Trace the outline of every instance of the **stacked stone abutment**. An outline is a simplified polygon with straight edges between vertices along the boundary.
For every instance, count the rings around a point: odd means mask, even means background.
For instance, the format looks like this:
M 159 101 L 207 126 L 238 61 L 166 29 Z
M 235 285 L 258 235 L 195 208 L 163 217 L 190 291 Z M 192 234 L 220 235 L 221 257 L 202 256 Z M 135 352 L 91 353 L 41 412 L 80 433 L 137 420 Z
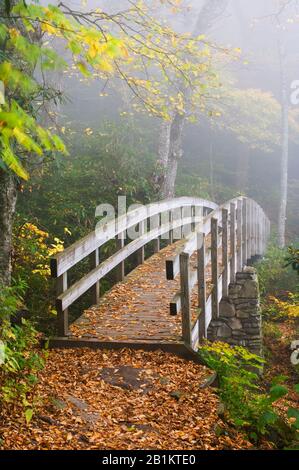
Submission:
M 262 355 L 262 325 L 258 279 L 256 271 L 253 267 L 245 267 L 243 271 L 236 274 L 235 283 L 230 284 L 228 296 L 222 299 L 220 303 L 219 318 L 211 322 L 208 329 L 208 339 L 212 341 L 223 341 L 233 345 L 243 346 L 247 348 L 255 354 Z

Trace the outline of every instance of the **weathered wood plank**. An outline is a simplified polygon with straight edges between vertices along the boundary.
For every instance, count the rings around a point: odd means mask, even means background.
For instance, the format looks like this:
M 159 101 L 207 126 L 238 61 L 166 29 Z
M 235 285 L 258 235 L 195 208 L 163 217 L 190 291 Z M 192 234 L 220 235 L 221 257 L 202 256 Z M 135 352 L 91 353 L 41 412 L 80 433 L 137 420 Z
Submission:
M 239 203 L 237 202 L 243 199 L 239 197 L 222 205 L 221 207 L 217 208 L 209 213 L 200 223 L 195 225 L 195 233 L 191 233 L 189 237 L 186 238 L 186 242 L 181 247 L 177 255 L 170 259 L 166 260 L 166 272 L 168 280 L 174 280 L 179 273 L 179 257 L 181 252 L 186 252 L 191 256 L 197 249 L 197 237 L 196 233 L 203 233 L 207 236 L 210 232 L 211 220 L 213 217 L 218 219 L 218 224 L 221 228 L 222 224 L 222 209 L 230 210 L 230 205 Z
M 69 324 L 68 317 L 68 310 L 67 308 L 63 308 L 61 304 L 58 302 L 56 302 L 57 316 L 57 322 L 58 334 L 62 336 L 66 336 L 68 333 Z M 57 296 L 59 296 L 67 290 L 68 286 L 68 276 L 67 272 L 64 272 L 57 280 L 56 288 L 57 290 Z
M 199 342 L 206 337 L 206 293 L 207 295 L 206 288 L 206 240 L 204 234 L 198 234 L 198 245 L 197 258 L 198 280 L 198 295 L 200 312 L 198 324 L 198 336 Z
M 247 219 L 248 215 L 247 208 L 247 200 L 245 197 L 242 202 L 242 212 L 243 216 L 242 227 L 242 264 L 244 267 L 247 263 L 248 256 L 247 255 Z
M 186 246 L 187 245 L 183 245 L 180 249 L 177 255 L 172 258 L 167 259 L 166 262 L 166 279 L 169 280 L 174 280 L 179 273 L 179 258 L 180 254 Z M 211 221 L 212 220 L 208 219 L 201 228 L 205 228 L 203 233 L 207 236 L 210 232 Z M 196 243 L 194 243 L 194 251 L 192 247 L 191 249 L 191 244 L 188 244 L 188 247 L 189 251 L 187 251 L 190 256 L 196 251 Z M 210 252 L 209 254 L 207 254 L 206 260 L 207 264 L 210 262 L 211 258 Z M 222 247 L 221 246 L 221 240 L 219 240 L 219 244 L 218 248 Z M 196 234 L 199 233 L 197 230 Z M 193 233 L 192 236 L 193 238 Z M 192 244 L 193 246 L 193 241 Z
M 251 231 L 250 233 L 251 227 L 251 201 L 249 198 L 247 201 L 247 259 L 250 260 L 251 258 Z
M 228 210 L 226 209 L 222 209 L 222 257 L 223 273 L 222 277 L 223 281 L 222 291 L 223 289 L 223 295 L 226 296 L 228 295 L 228 283 L 229 285 L 228 276 L 228 265 L 229 261 L 228 242 Z
M 96 268 L 90 272 L 68 289 L 68 290 L 58 297 L 57 302 L 60 308 L 64 310 L 69 306 L 89 289 L 98 281 L 108 274 L 113 269 L 128 257 L 134 253 L 143 246 L 167 231 L 167 227 L 162 226 L 143 235 L 143 237 L 133 241 L 127 245 L 122 249 L 103 262 Z M 178 227 L 183 223 L 191 223 L 191 218 L 188 218 L 183 221 L 177 220 L 172 223 L 174 228 Z
M 180 295 L 180 291 L 178 291 L 174 296 L 170 304 L 170 311 L 171 315 L 176 315 L 180 312 L 181 308 Z M 175 277 L 179 274 L 181 268 L 177 267 L 177 262 L 179 265 L 179 254 L 178 256 L 174 258 L 175 264 L 176 265 L 174 265 L 172 260 L 167 260 L 165 261 L 169 263 L 169 265 L 166 264 L 166 270 L 169 269 L 168 275 L 173 276 L 174 270 L 175 269 Z M 205 254 L 205 269 L 207 266 L 211 261 L 211 251 L 209 251 L 209 252 Z M 197 281 L 197 277 L 193 279 L 194 274 L 192 274 L 191 277 L 191 282 L 192 288 L 194 287 Z M 218 248 L 221 248 L 221 240 L 219 240 L 218 243 Z M 197 234 L 201 237 L 203 236 L 206 238 L 204 234 Z M 171 280 L 170 279 L 167 276 L 167 280 Z M 175 279 L 173 277 L 171 277 L 171 279 Z
M 253 241 L 254 251 L 254 255 L 255 257 L 258 253 L 256 252 L 258 251 L 257 248 L 257 207 L 255 203 L 254 202 L 253 211 Z
M 137 250 L 137 265 L 140 265 L 144 263 L 145 259 L 145 249 L 143 244 L 143 246 Z M 145 233 L 145 221 L 143 221 L 139 223 L 140 237 L 143 237 Z
M 92 304 L 94 305 L 98 304 L 100 297 L 100 283 L 98 280 L 92 287 Z M 99 249 L 96 249 L 90 256 L 90 266 L 91 270 L 95 269 L 99 264 Z
M 211 223 L 211 260 L 212 282 L 213 287 L 212 292 L 212 319 L 218 319 L 219 315 L 219 301 L 220 301 L 219 297 L 218 280 L 219 276 L 218 257 L 218 221 L 216 218 L 212 218 Z
M 171 316 L 173 316 L 178 315 L 181 310 L 182 306 L 181 297 L 181 292 L 177 292 L 170 303 L 170 312 Z M 197 271 L 190 270 L 189 289 L 190 293 L 192 291 L 197 282 Z
M 190 291 L 189 287 L 190 283 L 190 256 L 186 253 L 181 253 L 180 258 L 180 277 L 181 291 L 182 313 L 182 333 L 183 341 L 187 344 L 191 346 L 192 342 L 191 335 L 191 314 L 190 295 Z
M 154 221 L 153 228 L 159 228 L 161 224 L 161 214 L 157 214 L 159 215 L 155 216 Z M 154 253 L 158 253 L 160 250 L 160 237 L 159 237 L 154 240 Z
M 231 267 L 230 272 L 230 282 L 233 283 L 235 282 L 236 266 L 236 207 L 235 203 L 231 203 L 230 208 L 230 251 L 231 255 L 230 266 Z
M 169 244 L 172 244 L 174 240 L 173 231 L 174 230 L 170 230 L 169 233 Z M 169 211 L 169 219 L 170 227 L 173 221 L 173 211 Z
M 125 276 L 125 261 L 123 260 L 116 268 L 116 282 L 120 282 L 124 280 Z M 116 252 L 117 252 L 123 249 L 125 245 L 124 234 L 125 233 L 122 233 L 116 236 Z
M 237 207 L 237 271 L 241 271 L 242 269 L 242 245 L 243 225 L 242 204 L 242 200 L 238 200 Z
M 167 200 L 145 206 L 134 210 L 114 220 L 109 221 L 104 224 L 100 224 L 97 229 L 72 245 L 51 259 L 51 269 L 52 277 L 58 277 L 90 254 L 111 239 L 142 221 L 160 213 L 172 210 L 179 207 L 184 207 L 192 205 L 214 209 L 218 206 L 213 202 L 198 198 L 183 197 L 175 199 Z

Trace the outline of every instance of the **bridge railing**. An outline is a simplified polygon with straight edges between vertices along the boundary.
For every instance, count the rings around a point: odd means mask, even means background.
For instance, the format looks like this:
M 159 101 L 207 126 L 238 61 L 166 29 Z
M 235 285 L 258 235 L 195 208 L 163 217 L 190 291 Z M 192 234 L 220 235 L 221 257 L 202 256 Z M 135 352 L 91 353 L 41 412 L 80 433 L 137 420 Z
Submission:
M 57 293 L 56 306 L 58 317 L 58 334 L 65 337 L 68 333 L 69 323 L 68 308 L 81 296 L 91 289 L 94 304 L 99 303 L 100 293 L 100 280 L 113 270 L 117 269 L 117 281 L 123 281 L 125 274 L 125 261 L 132 253 L 137 253 L 137 261 L 140 265 L 144 260 L 144 247 L 155 239 L 155 253 L 160 250 L 160 237 L 169 233 L 169 243 L 173 242 L 173 231 L 186 226 L 195 226 L 202 221 L 202 215 L 196 216 L 196 208 L 200 208 L 204 215 L 216 209 L 217 204 L 203 199 L 184 197 L 141 206 L 115 219 L 102 224 L 92 232 L 51 259 L 51 276 L 57 279 Z M 90 271 L 74 284 L 70 285 L 68 276 L 69 270 L 88 257 L 90 257 Z M 116 239 L 117 248 L 115 253 L 107 259 L 100 262 L 100 249 L 107 241 Z M 125 245 L 127 231 L 135 226 L 139 227 L 140 236 Z M 184 208 L 192 208 L 192 214 L 184 215 Z M 175 215 L 177 211 L 181 212 L 179 219 Z M 149 232 L 147 228 L 149 221 L 151 226 Z
M 222 298 L 228 295 L 228 285 L 234 282 L 236 273 L 242 270 L 250 258 L 257 256 L 262 256 L 265 252 L 267 243 L 270 233 L 270 223 L 262 208 L 253 200 L 243 197 L 239 197 L 217 208 L 206 217 L 195 233 L 191 233 L 177 253 L 173 258 L 166 260 L 166 273 L 167 279 L 171 280 L 180 275 L 180 289 L 175 295 L 170 305 L 170 315 L 177 315 L 181 310 L 182 318 L 182 336 L 185 343 L 195 349 L 198 342 L 207 337 L 207 330 L 211 320 L 219 318 L 219 305 Z M 194 308 L 194 290 L 197 285 L 195 306 Z M 207 277 L 207 272 L 210 272 L 209 285 Z M 194 321 L 194 310 L 198 311 Z M 208 293 L 208 284 L 210 288 Z

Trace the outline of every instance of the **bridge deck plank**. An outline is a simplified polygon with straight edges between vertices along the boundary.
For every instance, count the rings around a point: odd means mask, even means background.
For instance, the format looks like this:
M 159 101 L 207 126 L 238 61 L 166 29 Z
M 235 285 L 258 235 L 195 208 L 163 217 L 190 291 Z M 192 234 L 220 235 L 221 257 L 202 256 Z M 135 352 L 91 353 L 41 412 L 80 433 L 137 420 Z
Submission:
M 122 283 L 117 284 L 101 298 L 99 304 L 86 310 L 80 318 L 70 326 L 71 337 L 82 338 L 96 338 L 100 341 L 129 341 L 138 343 L 144 341 L 176 342 L 181 341 L 181 315 L 172 318 L 169 313 L 169 304 L 173 296 L 179 287 L 179 279 L 172 281 L 167 281 L 165 271 L 165 260 L 174 253 L 177 248 L 177 243 L 165 248 L 147 260 L 128 275 Z
M 127 276 L 123 282 L 117 284 L 101 298 L 99 304 L 88 308 L 79 319 L 70 326 L 70 334 L 69 339 L 74 338 L 83 339 L 94 338 L 100 341 L 122 342 L 126 341 L 141 343 L 145 341 L 165 343 L 177 343 L 182 341 L 181 318 L 180 312 L 175 316 L 170 316 L 169 307 L 175 293 L 179 291 L 180 281 L 179 276 L 173 281 L 166 280 L 165 265 L 165 260 L 174 254 L 182 242 L 181 241 L 165 248 L 147 260 L 144 264 L 139 266 Z M 191 295 L 191 303 L 192 325 L 197 320 L 198 312 L 197 283 L 193 288 Z M 209 264 L 206 269 L 207 283 L 207 291 L 211 292 L 211 270 Z M 196 253 L 191 258 L 191 267 L 196 268 Z

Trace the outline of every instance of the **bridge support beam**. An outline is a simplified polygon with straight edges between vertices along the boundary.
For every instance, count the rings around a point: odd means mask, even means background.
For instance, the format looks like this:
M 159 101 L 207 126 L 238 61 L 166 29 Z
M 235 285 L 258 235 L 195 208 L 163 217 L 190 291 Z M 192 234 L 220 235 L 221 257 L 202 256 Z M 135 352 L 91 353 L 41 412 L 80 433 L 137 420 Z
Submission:
M 243 271 L 236 274 L 236 279 L 234 283 L 230 284 L 228 295 L 221 300 L 219 310 L 219 318 L 211 322 L 208 329 L 208 339 L 212 341 L 223 341 L 232 345 L 237 345 L 246 347 L 255 354 L 262 355 L 262 328 L 259 289 L 258 280 L 256 270 L 252 267 L 245 267 Z

